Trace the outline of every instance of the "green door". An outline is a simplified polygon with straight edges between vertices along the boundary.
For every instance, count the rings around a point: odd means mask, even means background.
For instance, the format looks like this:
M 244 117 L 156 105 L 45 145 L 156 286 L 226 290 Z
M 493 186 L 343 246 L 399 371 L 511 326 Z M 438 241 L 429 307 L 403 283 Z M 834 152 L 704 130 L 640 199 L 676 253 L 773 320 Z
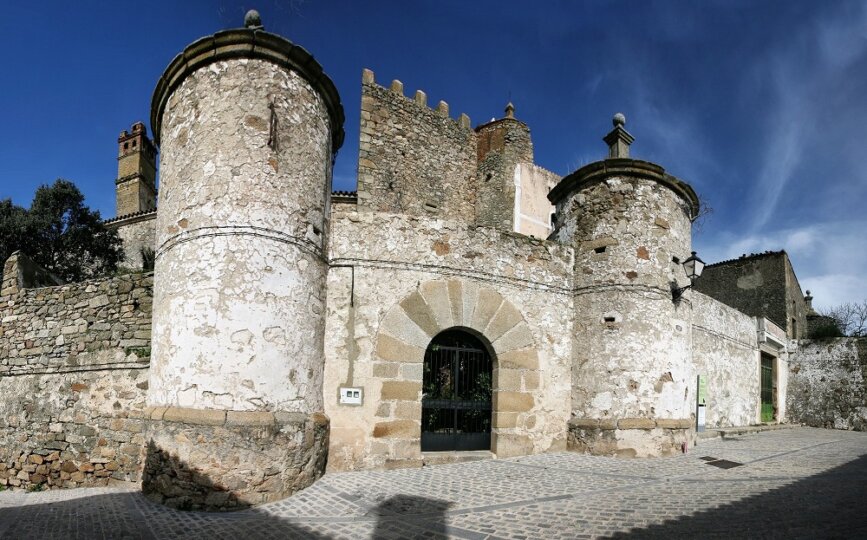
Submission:
M 772 422 L 775 418 L 775 389 L 774 362 L 773 358 L 762 355 L 761 360 L 761 422 Z

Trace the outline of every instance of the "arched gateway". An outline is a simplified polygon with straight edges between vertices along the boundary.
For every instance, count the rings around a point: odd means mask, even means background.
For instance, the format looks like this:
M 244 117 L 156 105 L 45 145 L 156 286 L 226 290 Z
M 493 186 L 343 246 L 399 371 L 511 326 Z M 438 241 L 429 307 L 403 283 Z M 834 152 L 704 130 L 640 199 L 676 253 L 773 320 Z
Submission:
M 451 451 L 490 450 L 491 443 L 493 362 L 487 346 L 473 334 L 461 328 L 451 328 L 436 335 L 426 349 L 423 366 L 421 435 L 421 451 Z
M 466 280 L 434 280 L 421 282 L 416 289 L 393 306 L 382 319 L 374 348 L 374 363 L 383 370 L 377 401 L 378 416 L 371 435 L 390 460 L 420 460 L 420 451 L 455 449 L 489 449 L 500 458 L 531 453 L 534 447 L 530 433 L 539 431 L 544 425 L 537 417 L 537 398 L 540 387 L 539 361 L 532 331 L 519 310 L 496 290 Z M 457 393 L 448 387 L 456 383 Z M 395 365 L 394 371 L 385 371 Z

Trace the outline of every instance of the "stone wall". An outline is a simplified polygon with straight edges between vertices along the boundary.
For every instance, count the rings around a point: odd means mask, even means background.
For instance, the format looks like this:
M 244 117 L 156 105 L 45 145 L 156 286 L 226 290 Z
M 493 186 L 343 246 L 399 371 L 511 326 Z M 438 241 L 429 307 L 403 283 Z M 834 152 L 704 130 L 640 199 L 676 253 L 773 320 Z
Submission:
M 805 336 L 807 331 L 806 304 L 795 274 L 787 255 L 784 251 L 750 255 L 728 261 L 708 265 L 695 285 L 697 290 L 754 317 L 765 317 L 784 329 L 790 338 L 797 339 Z
M 148 211 L 139 214 L 123 217 L 105 222 L 108 228 L 115 228 L 123 243 L 124 259 L 120 266 L 134 270 L 142 270 L 144 264 L 143 251 L 149 251 L 152 258 L 156 249 L 155 241 L 156 211 Z M 149 262 L 153 264 L 153 259 Z
M 792 421 L 815 427 L 842 429 L 863 431 L 867 430 L 867 338 L 833 338 L 820 340 L 801 340 L 790 358 L 788 393 L 788 410 Z
M 754 318 L 696 291 L 688 293 L 693 306 L 692 326 L 693 330 L 692 353 L 697 375 L 707 376 L 706 426 L 710 428 L 752 425 L 758 422 L 760 395 L 759 349 L 756 340 L 756 322 Z
M 358 206 L 360 211 L 377 211 L 439 217 L 443 219 L 471 221 L 475 218 L 476 190 L 476 133 L 470 128 L 468 117 L 459 121 L 449 117 L 448 106 L 443 103 L 435 110 L 427 106 L 425 93 L 418 91 L 412 100 L 404 96 L 402 83 L 395 81 L 389 90 L 376 84 L 372 73 L 366 69 L 362 85 L 361 120 L 358 171 Z
M 139 481 L 143 440 L 141 413 L 145 406 L 150 348 L 150 321 L 152 278 L 151 274 L 131 274 L 118 277 L 53 287 L 13 290 L 7 287 L 0 298 L 0 402 L 0 485 L 37 489 L 63 486 L 104 485 L 113 480 Z
M 494 353 L 494 421 L 492 451 L 501 457 L 564 449 L 571 390 L 570 359 L 571 280 L 572 252 L 569 247 L 501 231 L 431 218 L 368 212 L 334 214 L 328 283 L 326 338 L 325 411 L 331 419 L 330 470 L 420 465 L 421 395 L 424 351 L 436 333 L 451 327 L 461 327 L 480 337 Z M 362 406 L 338 404 L 339 387 L 362 387 L 364 395 Z

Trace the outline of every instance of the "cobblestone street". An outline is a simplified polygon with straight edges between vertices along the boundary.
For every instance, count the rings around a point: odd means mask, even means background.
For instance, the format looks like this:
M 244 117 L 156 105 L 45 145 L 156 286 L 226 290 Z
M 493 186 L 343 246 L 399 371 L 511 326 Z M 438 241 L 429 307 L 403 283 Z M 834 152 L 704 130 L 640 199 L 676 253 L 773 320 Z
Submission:
M 5 491 L 0 494 L 0 538 L 110 538 L 115 539 L 216 538 L 512 538 L 516 539 L 613 537 L 708 538 L 867 538 L 867 433 L 797 428 L 704 441 L 686 455 L 656 459 L 620 459 L 561 453 L 382 472 L 355 472 L 328 474 L 310 488 L 288 499 L 249 510 L 221 514 L 175 511 L 149 501 L 133 488 L 97 488 L 39 492 Z

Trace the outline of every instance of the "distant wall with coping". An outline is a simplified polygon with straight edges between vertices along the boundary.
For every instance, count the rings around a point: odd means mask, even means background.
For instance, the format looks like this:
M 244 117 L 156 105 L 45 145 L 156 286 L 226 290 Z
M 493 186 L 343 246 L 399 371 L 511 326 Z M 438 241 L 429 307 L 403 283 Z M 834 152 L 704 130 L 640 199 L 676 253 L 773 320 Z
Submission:
M 833 338 L 818 340 L 803 340 L 798 343 L 798 348 L 791 355 L 788 390 L 788 409 L 792 421 L 815 427 L 865 431 L 867 427 L 867 338 Z
M 129 269 L 139 270 L 143 269 L 143 262 L 142 251 L 149 250 L 152 256 L 156 247 L 155 242 L 156 210 L 145 213 L 125 217 L 107 222 L 105 227 L 116 229 L 123 243 L 124 259 L 119 265 Z
M 799 339 L 807 335 L 806 303 L 790 262 L 785 252 L 768 252 L 708 265 L 695 285 L 697 290 L 745 313 L 757 317 L 765 317 L 784 329 L 790 338 Z
M 145 405 L 149 363 L 152 274 L 130 274 L 122 276 L 53 287 L 13 290 L 7 287 L 0 299 L 0 469 L 0 485 L 31 488 L 105 485 L 112 481 L 139 481 L 143 441 L 141 416 Z

